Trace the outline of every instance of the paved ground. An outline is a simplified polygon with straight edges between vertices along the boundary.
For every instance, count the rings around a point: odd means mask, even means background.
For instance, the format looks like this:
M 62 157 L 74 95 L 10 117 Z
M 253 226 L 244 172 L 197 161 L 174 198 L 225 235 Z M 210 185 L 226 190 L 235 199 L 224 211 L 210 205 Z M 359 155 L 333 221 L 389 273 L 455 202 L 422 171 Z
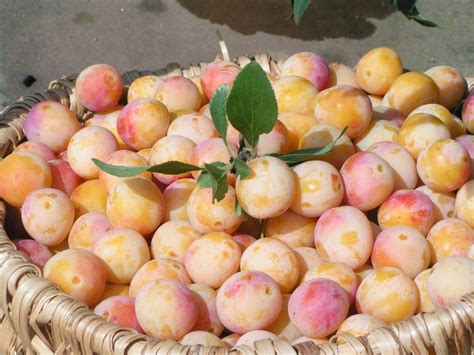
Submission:
M 425 16 L 441 23 L 453 23 L 448 30 L 425 28 L 407 20 L 399 13 L 394 13 L 388 0 L 315 0 L 299 27 L 286 19 L 289 13 L 288 0 L 36 0 L 0 0 L 0 103 L 14 99 L 23 94 L 41 90 L 52 80 L 66 74 L 77 72 L 89 64 L 100 62 L 112 64 L 120 70 L 160 68 L 170 62 L 178 62 L 184 65 L 211 60 L 218 51 L 215 30 L 220 29 L 231 51 L 231 55 L 265 53 L 278 57 L 305 50 L 313 51 L 330 60 L 353 65 L 361 54 L 371 48 L 384 45 L 394 47 L 402 57 L 405 67 L 420 70 L 439 64 L 449 64 L 457 67 L 467 74 L 474 75 L 474 0 L 421 0 L 419 8 Z M 21 82 L 28 73 L 39 79 L 31 88 L 25 88 Z

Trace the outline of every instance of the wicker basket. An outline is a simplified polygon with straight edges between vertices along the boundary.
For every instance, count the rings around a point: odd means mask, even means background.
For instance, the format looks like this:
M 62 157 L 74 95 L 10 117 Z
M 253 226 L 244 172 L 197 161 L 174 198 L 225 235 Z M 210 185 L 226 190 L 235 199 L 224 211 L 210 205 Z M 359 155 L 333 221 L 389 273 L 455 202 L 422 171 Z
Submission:
M 292 346 L 285 340 L 264 340 L 256 342 L 255 352 L 246 346 L 240 346 L 230 350 L 215 347 L 185 346 L 173 341 L 160 341 L 108 323 L 93 313 L 83 304 L 60 292 L 56 285 L 41 277 L 41 271 L 29 261 L 25 254 L 18 252 L 4 230 L 6 206 L 0 199 L 0 354 L 115 354 L 275 354 L 411 354 L 473 354 L 474 293 L 466 296 L 450 308 L 417 315 L 405 321 L 375 330 L 367 336 L 356 338 L 349 335 L 339 335 L 332 338 L 328 344 L 316 346 L 312 341 Z M 69 107 L 83 123 L 91 114 L 76 100 L 74 87 L 76 76 L 72 75 L 50 83 L 49 88 L 43 93 L 23 97 L 0 112 L 0 158 L 7 156 L 24 137 L 23 126 L 26 115 L 33 105 L 43 100 L 55 100 Z M 165 69 L 153 71 L 131 71 L 123 75 L 125 87 L 138 77 L 151 74 L 159 76 L 182 75 L 189 77 L 200 73 L 203 64 L 183 70 L 176 64 L 170 64 Z M 234 61 L 241 66 L 254 59 L 267 71 L 275 75 L 279 74 L 279 65 L 266 54 L 253 57 L 241 56 Z M 225 45 L 220 42 L 224 59 L 229 58 Z

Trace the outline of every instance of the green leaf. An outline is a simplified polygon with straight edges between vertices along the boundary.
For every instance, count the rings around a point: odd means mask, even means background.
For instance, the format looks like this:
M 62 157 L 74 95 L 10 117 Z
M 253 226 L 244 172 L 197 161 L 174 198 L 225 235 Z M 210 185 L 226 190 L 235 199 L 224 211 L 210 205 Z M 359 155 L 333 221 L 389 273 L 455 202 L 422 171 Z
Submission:
M 197 180 L 200 187 L 211 187 L 213 195 L 213 200 L 221 201 L 225 196 L 228 190 L 227 175 L 232 166 L 221 162 L 214 162 L 209 164 L 205 164 L 204 172 L 202 172 L 200 177 L 201 181 Z M 202 174 L 204 176 L 201 178 Z
M 439 25 L 432 21 L 425 19 L 420 13 L 416 6 L 418 0 L 393 0 L 394 5 L 397 10 L 402 12 L 409 20 L 413 20 L 424 26 L 429 27 L 433 27 L 446 28 L 451 25 Z
M 341 131 L 339 136 L 332 142 L 325 146 L 321 148 L 315 148 L 303 149 L 294 151 L 287 154 L 271 154 L 269 155 L 274 156 L 282 160 L 287 164 L 291 166 L 310 160 L 317 156 L 321 156 L 326 154 L 330 152 L 334 147 L 336 143 L 343 135 L 347 129 L 347 127 Z
M 293 0 L 291 1 L 292 5 L 292 12 L 294 20 L 297 25 L 299 24 L 302 18 L 304 13 L 311 2 L 311 0 Z
M 235 158 L 234 161 L 234 167 L 236 171 L 236 176 L 240 176 L 241 179 L 245 179 L 252 171 L 252 170 L 245 162 L 238 158 Z
M 156 165 L 152 166 L 133 167 L 113 165 L 105 163 L 97 159 L 93 158 L 94 164 L 100 169 L 109 174 L 120 177 L 131 177 L 142 173 L 146 171 L 161 173 L 171 175 L 176 175 L 193 171 L 199 170 L 203 170 L 203 168 L 189 164 L 184 163 L 177 161 L 171 161 Z
M 214 93 L 211 99 L 209 108 L 210 108 L 211 117 L 217 130 L 224 141 L 226 141 L 226 137 L 228 125 L 228 121 L 226 113 L 226 108 L 227 100 L 230 94 L 230 90 L 229 86 L 224 84 L 219 87 Z
M 265 72 L 257 62 L 251 62 L 243 68 L 234 81 L 232 89 L 228 98 L 226 107 L 227 115 L 233 127 L 237 129 L 243 136 L 248 143 L 253 147 L 257 145 L 260 135 L 271 131 L 276 121 L 278 114 L 278 108 L 274 92 Z

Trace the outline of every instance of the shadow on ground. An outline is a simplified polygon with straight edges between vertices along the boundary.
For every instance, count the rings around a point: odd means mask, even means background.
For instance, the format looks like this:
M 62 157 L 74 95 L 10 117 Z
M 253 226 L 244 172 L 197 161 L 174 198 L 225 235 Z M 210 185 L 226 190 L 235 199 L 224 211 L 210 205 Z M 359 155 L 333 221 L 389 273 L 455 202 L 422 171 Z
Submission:
M 293 21 L 288 19 L 290 8 L 289 1 L 283 0 L 260 1 L 250 0 L 208 0 L 204 1 L 188 0 L 178 0 L 179 4 L 201 19 L 207 19 L 214 23 L 228 26 L 232 29 L 246 35 L 251 35 L 257 32 L 264 32 L 277 35 L 306 40 L 319 40 L 331 38 L 346 38 L 359 39 L 368 37 L 375 32 L 376 27 L 369 19 L 381 19 L 385 18 L 395 11 L 390 1 L 386 0 L 313 0 L 306 12 L 299 26 L 295 25 Z

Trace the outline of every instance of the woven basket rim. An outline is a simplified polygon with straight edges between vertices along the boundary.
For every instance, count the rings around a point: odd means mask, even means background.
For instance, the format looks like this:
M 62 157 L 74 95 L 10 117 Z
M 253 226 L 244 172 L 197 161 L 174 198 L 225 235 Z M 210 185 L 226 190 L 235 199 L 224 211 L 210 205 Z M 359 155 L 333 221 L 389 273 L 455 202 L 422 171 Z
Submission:
M 4 202 L 0 200 L 0 299 L 0 334 L 0 354 L 3 350 L 47 353 L 101 353 L 134 354 L 138 353 L 163 354 L 205 354 L 209 353 L 226 354 L 267 354 L 271 353 L 292 354 L 376 354 L 380 353 L 403 354 L 413 351 L 422 354 L 427 354 L 427 348 L 433 347 L 438 354 L 451 354 L 454 348 L 458 354 L 469 354 L 473 351 L 474 293 L 469 294 L 447 309 L 438 309 L 433 312 L 416 315 L 407 320 L 373 331 L 369 335 L 357 338 L 348 334 L 333 336 L 327 344 L 317 345 L 311 342 L 301 343 L 293 346 L 283 339 L 257 341 L 255 352 L 246 346 L 240 346 L 231 350 L 215 347 L 185 346 L 173 341 L 160 341 L 111 324 L 97 316 L 84 305 L 61 293 L 57 287 L 42 277 L 38 268 L 32 264 L 25 254 L 18 252 L 4 230 L 6 210 Z M 48 90 L 33 95 L 23 96 L 0 112 L 0 159 L 9 154 L 24 137 L 23 125 L 27 112 L 37 103 L 48 99 L 58 101 L 73 110 L 82 122 L 92 115 L 76 100 L 74 85 L 77 75 L 69 75 L 50 83 Z M 168 64 L 165 69 L 126 72 L 122 76 L 126 87 L 138 77 L 149 75 L 164 77 L 175 75 L 192 76 L 199 75 L 201 70 L 208 63 L 183 69 L 176 63 Z M 267 54 L 253 56 L 240 56 L 233 61 L 242 67 L 252 60 L 256 61 L 268 72 L 276 75 L 280 74 L 279 64 Z M 218 59 L 230 60 L 227 49 L 222 40 L 221 47 L 223 54 Z M 344 339 L 343 343 L 338 343 L 338 339 Z

